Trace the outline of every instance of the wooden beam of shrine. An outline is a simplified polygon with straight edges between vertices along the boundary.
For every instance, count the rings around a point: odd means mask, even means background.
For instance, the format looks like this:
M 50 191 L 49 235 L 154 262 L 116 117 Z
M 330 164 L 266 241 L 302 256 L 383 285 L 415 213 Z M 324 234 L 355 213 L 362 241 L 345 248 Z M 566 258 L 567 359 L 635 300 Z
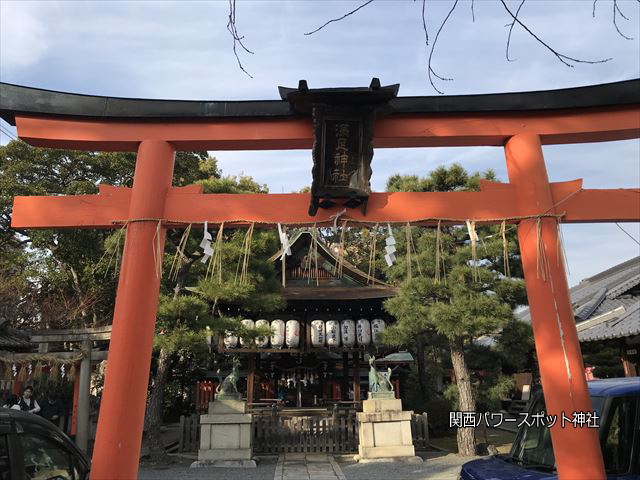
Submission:
M 161 121 L 85 120 L 66 118 L 47 118 L 16 114 L 16 124 L 19 137 L 31 145 L 44 147 L 112 151 L 135 151 L 142 140 L 155 140 L 168 141 L 178 150 L 247 150 L 310 149 L 313 143 L 311 118 L 215 118 L 196 120 Z M 376 119 L 373 146 L 380 148 L 447 146 L 502 146 L 512 136 L 523 133 L 537 133 L 545 144 L 563 144 L 620 140 L 640 137 L 640 106 L 626 106 L 525 112 L 453 113 L 437 113 L 387 116 Z
M 366 217 L 356 209 L 351 209 L 343 218 L 370 224 L 391 222 L 395 223 L 434 224 L 433 219 L 451 219 L 448 223 L 462 223 L 467 219 L 494 224 L 506 217 L 513 224 L 522 216 L 534 216 L 547 213 L 564 213 L 562 223 L 617 222 L 640 222 L 640 189 L 581 190 L 579 181 L 550 184 L 555 204 L 555 212 L 538 212 L 533 205 L 519 205 L 511 185 L 483 182 L 483 192 L 374 193 L 370 196 Z M 245 224 L 253 222 L 271 225 L 278 223 L 293 225 L 331 224 L 340 207 L 320 211 L 315 217 L 308 216 L 309 194 L 200 194 L 198 186 L 169 189 L 163 218 L 169 225 L 182 226 L 190 224 L 202 224 L 205 220 L 214 225 L 223 222 Z M 129 219 L 128 208 L 131 188 L 101 187 L 101 193 L 97 195 L 42 197 L 15 197 L 12 219 L 12 228 L 117 228 Z

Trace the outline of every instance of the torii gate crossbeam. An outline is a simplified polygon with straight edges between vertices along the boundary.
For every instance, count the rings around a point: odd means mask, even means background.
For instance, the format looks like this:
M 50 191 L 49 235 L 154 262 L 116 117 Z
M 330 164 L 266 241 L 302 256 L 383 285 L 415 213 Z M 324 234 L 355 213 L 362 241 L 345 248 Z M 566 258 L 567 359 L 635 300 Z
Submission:
M 135 115 L 122 106 L 127 100 L 111 101 L 121 115 L 108 115 L 109 98 L 83 97 L 81 108 L 60 108 L 66 94 L 39 91 L 38 102 L 26 92 L 14 96 L 16 86 L 3 86 L 3 116 L 16 122 L 19 137 L 37 146 L 106 150 L 134 150 L 138 152 L 133 189 L 102 187 L 99 195 L 72 197 L 17 197 L 11 225 L 23 228 L 113 228 L 126 222 L 127 232 L 116 301 L 109 358 L 93 460 L 91 479 L 136 479 L 159 287 L 154 243 L 162 252 L 166 228 L 191 223 L 245 222 L 322 223 L 334 212 L 326 211 L 313 218 L 305 215 L 308 197 L 297 195 L 242 196 L 202 195 L 196 187 L 171 188 L 175 151 L 183 149 L 242 149 L 309 148 L 311 144 L 311 120 L 285 115 L 280 104 L 265 109 L 278 115 L 243 115 L 242 105 L 228 109 L 236 115 L 210 115 L 211 106 L 201 105 L 203 114 L 177 114 L 154 115 Z M 370 222 L 399 221 L 426 224 L 441 218 L 455 224 L 466 219 L 489 222 L 507 218 L 517 226 L 547 413 L 552 415 L 593 410 L 587 388 L 561 253 L 558 249 L 558 216 L 573 222 L 640 221 L 639 190 L 582 190 L 579 181 L 549 184 L 541 144 L 616 140 L 640 137 L 640 81 L 567 91 L 520 94 L 530 103 L 512 110 L 503 106 L 514 94 L 488 96 L 500 107 L 481 109 L 483 96 L 453 97 L 447 107 L 429 108 L 431 96 L 408 103 L 399 98 L 393 114 L 376 122 L 374 145 L 382 147 L 488 145 L 504 145 L 510 184 L 485 183 L 480 193 L 373 194 L 364 218 L 354 211 L 348 215 L 355 220 Z M 562 428 L 558 425 L 550 429 L 560 479 L 606 478 L 596 429 Z M 539 240 L 547 259 L 544 278 L 540 277 Z M 466 101 L 476 106 L 475 111 L 462 108 Z M 11 108 L 4 106 L 8 97 Z

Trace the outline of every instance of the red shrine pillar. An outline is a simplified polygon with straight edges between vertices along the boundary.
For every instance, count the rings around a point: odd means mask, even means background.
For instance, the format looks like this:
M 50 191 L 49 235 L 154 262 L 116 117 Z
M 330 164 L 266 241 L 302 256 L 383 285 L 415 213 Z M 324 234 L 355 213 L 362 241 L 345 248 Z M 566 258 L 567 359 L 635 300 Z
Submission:
M 92 463 L 91 480 L 127 480 L 137 478 L 151 358 L 160 282 L 156 264 L 157 255 L 163 254 L 166 229 L 161 227 L 157 238 L 158 219 L 163 218 L 166 195 L 172 183 L 175 150 L 165 141 L 145 140 L 139 145 L 129 211 L 126 238 L 116 300 L 103 396 L 101 403 Z
M 518 236 L 537 355 L 546 405 L 546 415 L 557 415 L 557 421 L 551 429 L 551 435 L 557 468 L 560 480 L 575 479 L 605 480 L 605 474 L 597 428 L 577 427 L 568 422 L 562 429 L 562 414 L 573 420 L 573 412 L 594 411 L 585 380 L 583 362 L 570 300 L 562 253 L 558 251 L 558 219 L 551 217 L 541 219 L 541 238 L 547 265 L 545 279 L 541 270 L 542 255 L 538 255 L 538 240 L 536 219 L 528 219 L 521 221 L 518 227 Z M 539 212 L 556 213 L 546 170 L 539 136 L 534 134 L 519 134 L 508 140 L 505 148 L 509 179 L 516 191 L 521 211 L 534 213 Z

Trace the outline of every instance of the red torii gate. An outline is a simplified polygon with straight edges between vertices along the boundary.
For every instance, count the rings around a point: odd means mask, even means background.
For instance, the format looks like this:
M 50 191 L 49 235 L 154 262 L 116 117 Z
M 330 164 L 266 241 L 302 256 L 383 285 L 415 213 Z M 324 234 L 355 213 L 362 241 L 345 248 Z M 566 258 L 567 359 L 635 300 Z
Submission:
M 134 479 L 137 473 L 160 279 L 152 245 L 159 240 L 162 251 L 166 229 L 205 222 L 245 224 L 251 222 L 296 224 L 329 222 L 333 210 L 320 211 L 316 217 L 307 216 L 308 194 L 250 195 L 204 195 L 198 186 L 171 187 L 175 150 L 280 149 L 310 148 L 313 142 L 311 119 L 294 116 L 279 102 L 184 102 L 131 100 L 71 95 L 1 84 L 1 115 L 16 124 L 19 137 L 34 146 L 111 151 L 137 151 L 133 189 L 102 186 L 99 194 L 68 197 L 15 197 L 12 226 L 22 228 L 113 228 L 126 222 L 127 232 L 115 308 L 109 358 L 91 471 L 92 480 Z M 456 146 L 504 146 L 510 184 L 483 183 L 481 192 L 371 194 L 366 217 L 352 209 L 348 218 L 363 222 L 406 222 L 429 224 L 445 217 L 455 223 L 470 219 L 480 223 L 501 218 L 518 225 L 518 234 L 547 413 L 558 416 L 576 411 L 592 411 L 558 239 L 558 222 L 640 222 L 639 189 L 582 190 L 580 180 L 549 184 L 541 145 L 640 138 L 640 80 L 593 87 L 521 94 L 450 97 L 397 98 L 391 102 L 395 113 L 375 121 L 375 147 Z M 560 479 L 605 479 L 605 473 L 596 429 L 562 428 L 558 424 L 550 429 Z M 545 278 L 539 275 L 539 239 L 548 260 Z

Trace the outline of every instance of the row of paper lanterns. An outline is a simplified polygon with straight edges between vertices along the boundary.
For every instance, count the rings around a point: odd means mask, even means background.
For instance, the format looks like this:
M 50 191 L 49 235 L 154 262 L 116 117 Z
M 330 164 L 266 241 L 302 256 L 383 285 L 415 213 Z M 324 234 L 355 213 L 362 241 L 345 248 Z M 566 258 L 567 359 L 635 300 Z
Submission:
M 356 321 L 349 319 L 340 321 L 336 320 L 311 320 L 311 347 L 345 347 L 366 346 L 379 343 L 379 335 L 385 328 L 385 321 L 381 319 L 361 319 Z M 270 327 L 273 335 L 269 336 L 256 337 L 255 343 L 257 348 L 267 348 L 270 344 L 272 348 L 298 348 L 300 344 L 300 323 L 297 319 L 285 321 L 278 319 L 270 321 L 262 319 L 254 321 L 250 319 L 240 321 L 245 328 L 250 329 L 257 327 Z M 248 346 L 246 341 L 228 331 L 224 338 L 224 344 L 226 348 L 235 348 L 239 345 L 243 347 Z

